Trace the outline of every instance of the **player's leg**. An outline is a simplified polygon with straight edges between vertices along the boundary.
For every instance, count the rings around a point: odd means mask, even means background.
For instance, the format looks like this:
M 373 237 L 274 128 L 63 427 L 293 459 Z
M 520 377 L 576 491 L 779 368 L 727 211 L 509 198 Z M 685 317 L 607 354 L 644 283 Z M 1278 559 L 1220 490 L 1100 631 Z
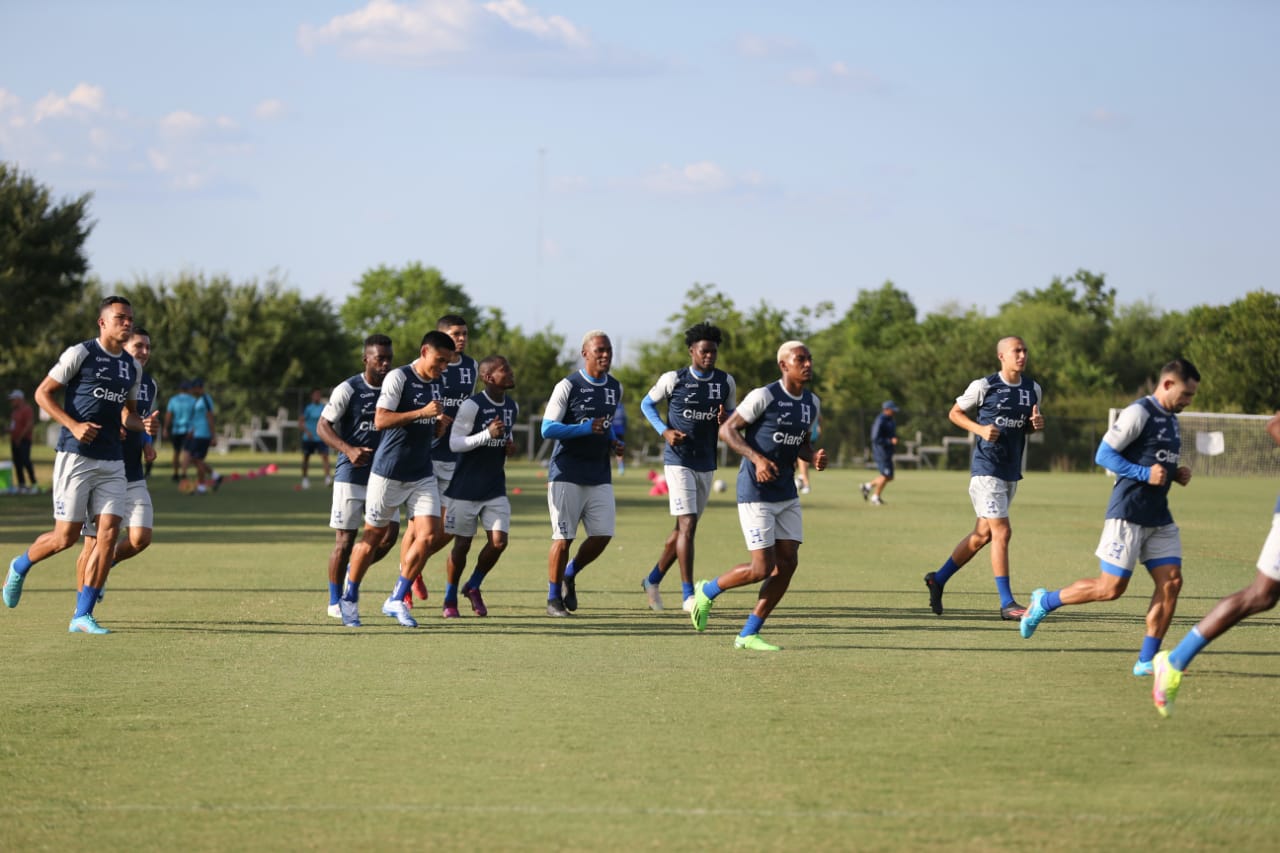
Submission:
M 18 606 L 26 576 L 34 564 L 71 547 L 79 541 L 84 523 L 90 512 L 90 500 L 95 482 L 93 476 L 95 460 L 86 460 L 77 454 L 58 452 L 55 458 L 52 483 L 52 493 L 54 509 L 54 528 L 42 534 L 23 552 L 11 560 L 3 588 L 2 598 L 5 605 L 11 608 Z
M 90 535 L 87 533 L 82 537 L 83 545 L 81 551 L 77 554 L 75 566 L 76 568 L 76 586 L 77 592 L 83 589 L 85 581 L 85 577 L 91 554 L 96 546 L 96 535 Z
M 1120 519 L 1106 519 L 1096 554 L 1099 558 L 1100 570 L 1098 577 L 1080 579 L 1066 587 L 1053 591 L 1040 588 L 1033 591 L 1030 603 L 1020 621 L 1020 635 L 1028 639 L 1047 615 L 1062 606 L 1114 600 L 1120 597 L 1126 590 L 1140 551 L 1143 528 Z
M 149 491 L 144 480 L 128 483 L 126 490 L 127 500 L 121 524 L 121 530 L 111 562 L 112 566 L 136 556 L 150 546 L 153 537 L 154 511 Z
M 478 518 L 482 505 L 479 501 L 450 500 L 444 510 L 445 514 L 442 519 L 445 542 L 453 542 L 454 546 L 445 559 L 445 587 L 442 614 L 444 618 L 456 618 L 460 616 L 458 606 L 461 577 L 472 540 L 477 530 Z M 463 547 L 458 548 L 458 540 L 464 538 L 468 541 Z
M 339 601 L 339 609 L 345 627 L 361 627 L 358 609 L 360 586 L 377 550 L 386 537 L 386 528 L 397 513 L 405 494 L 404 484 L 387 479 L 377 474 L 371 474 L 366 489 L 363 531 L 352 548 L 348 562 L 346 583 Z
M 798 564 L 798 549 L 803 536 L 801 511 L 798 502 L 776 505 L 773 557 L 774 564 L 761 586 L 756 604 L 735 641 L 735 648 L 744 648 L 757 651 L 775 651 L 781 648 L 763 640 L 759 635 L 765 621 L 782 598 L 788 588 Z
M 340 601 L 342 597 L 344 580 L 365 514 L 367 487 L 347 482 L 335 484 L 331 497 L 331 512 L 329 526 L 335 532 L 334 543 L 327 560 L 327 581 L 329 596 L 327 612 L 330 617 L 341 618 Z M 370 562 L 376 562 L 376 550 Z
M 676 524 L 666 537 L 658 560 L 648 574 L 642 577 L 641 586 L 646 595 L 648 606 L 655 611 L 661 611 L 663 607 L 659 586 L 669 568 L 677 561 L 677 544 L 679 536 L 679 519 Z
M 557 538 L 553 535 L 548 555 L 548 582 L 549 586 L 547 602 L 547 615 L 560 617 L 569 615 L 564 605 L 563 594 L 563 580 L 573 539 Z
M 1164 562 L 1151 561 L 1146 564 L 1153 583 L 1153 591 L 1146 617 L 1146 629 L 1137 660 L 1131 670 L 1135 676 L 1144 676 L 1153 674 L 1153 659 L 1158 652 L 1176 610 L 1177 599 L 1182 585 L 1181 561 L 1171 559 Z
M 86 563 L 82 587 L 78 588 L 75 611 L 69 625 L 69 632 L 96 634 L 110 633 L 96 622 L 93 612 L 109 574 L 120 529 L 121 515 L 104 511 L 93 518 L 97 534 L 95 544 Z
M 135 557 L 151 545 L 153 534 L 151 526 L 131 525 L 124 528 L 121 535 L 118 539 L 112 563 L 113 565 Z
M 309 461 L 311 454 L 310 442 L 304 439 L 302 442 L 301 478 L 300 486 L 304 489 L 310 488 L 309 477 Z

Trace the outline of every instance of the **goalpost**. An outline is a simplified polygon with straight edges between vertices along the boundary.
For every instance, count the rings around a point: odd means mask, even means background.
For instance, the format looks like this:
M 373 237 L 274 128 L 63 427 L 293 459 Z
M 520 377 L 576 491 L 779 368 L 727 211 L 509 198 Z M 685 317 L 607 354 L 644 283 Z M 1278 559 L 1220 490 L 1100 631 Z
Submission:
M 1204 412 L 1183 412 L 1178 415 L 1181 434 L 1180 464 L 1190 468 L 1195 476 L 1280 476 L 1280 451 L 1263 428 L 1271 416 Z M 1110 408 L 1108 418 L 1108 430 L 1123 409 Z

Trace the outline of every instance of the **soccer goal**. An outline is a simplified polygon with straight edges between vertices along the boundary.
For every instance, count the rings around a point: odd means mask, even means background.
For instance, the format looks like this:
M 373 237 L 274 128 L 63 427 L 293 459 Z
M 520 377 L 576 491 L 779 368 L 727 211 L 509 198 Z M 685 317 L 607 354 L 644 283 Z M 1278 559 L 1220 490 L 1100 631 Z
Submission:
M 1270 415 L 1231 414 L 1204 412 L 1183 412 L 1178 415 L 1181 434 L 1180 464 L 1189 467 L 1196 476 L 1280 476 L 1280 451 L 1264 428 Z M 1113 424 L 1122 409 L 1111 408 L 1108 417 L 1108 429 Z

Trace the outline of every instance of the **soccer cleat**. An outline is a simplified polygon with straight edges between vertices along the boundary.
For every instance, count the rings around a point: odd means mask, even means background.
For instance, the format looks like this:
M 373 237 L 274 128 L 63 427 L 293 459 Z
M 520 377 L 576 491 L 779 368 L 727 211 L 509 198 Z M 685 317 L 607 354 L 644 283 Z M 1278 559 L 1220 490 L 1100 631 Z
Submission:
M 1152 697 L 1157 711 L 1163 718 L 1171 715 L 1173 711 L 1173 705 L 1180 687 L 1182 672 L 1173 668 L 1169 659 L 1170 655 L 1168 651 L 1162 651 L 1157 654 L 1153 660 L 1153 680 Z
M 692 612 L 695 605 L 696 599 L 694 595 L 683 599 L 682 608 L 685 612 Z
M 487 609 L 479 588 L 464 588 L 463 595 L 467 597 L 476 616 L 481 617 L 487 616 Z
M 332 476 L 326 475 L 324 482 L 326 487 L 331 487 L 334 483 Z
M 930 608 L 935 615 L 942 615 L 944 611 L 942 601 L 943 585 L 936 582 L 936 572 L 929 572 L 924 577 L 924 581 L 929 591 L 930 603 Z
M 300 484 L 301 489 L 305 490 L 310 488 L 310 482 L 308 477 L 302 477 Z
M 87 613 L 80 616 L 76 616 L 69 622 L 69 633 L 106 634 L 110 633 L 109 629 L 104 628 L 97 623 L 92 614 Z
M 342 618 L 341 606 L 337 603 L 328 605 L 327 610 L 327 616 L 340 619 Z
M 664 608 L 663 603 L 658 585 L 650 582 L 647 575 L 642 580 L 642 589 L 646 594 L 650 609 L 661 612 Z
M 881 497 L 873 495 L 870 499 L 870 504 L 876 506 L 882 506 L 886 504 Z
M 799 494 L 806 495 L 810 494 L 811 490 L 810 486 L 804 484 L 799 490 Z
M 460 613 L 456 604 L 452 605 L 447 604 L 442 607 L 442 618 L 449 619 L 455 619 L 460 618 Z
M 412 589 L 412 594 L 416 596 L 419 600 L 428 600 L 429 596 L 429 592 L 420 574 L 413 582 Z
M 1008 605 L 1002 605 L 1000 612 L 1001 619 L 1004 621 L 1019 621 L 1026 614 L 1026 609 L 1015 601 L 1011 601 Z
M 348 600 L 344 598 L 339 603 L 340 615 L 344 626 L 349 627 L 362 627 L 358 611 L 358 602 Z
M 578 606 L 578 599 L 576 593 L 576 582 L 574 577 L 570 576 L 566 576 L 563 581 L 563 604 L 565 609 L 571 612 L 577 610 Z
M 4 604 L 10 608 L 17 607 L 21 597 L 25 576 L 18 573 L 14 567 L 17 558 L 14 558 L 9 567 L 2 595 Z
M 760 637 L 758 633 L 745 636 L 739 636 L 734 639 L 734 649 L 745 649 L 755 651 L 780 651 L 781 647 L 767 642 Z
M 864 500 L 868 500 L 871 492 L 871 487 L 869 483 L 861 483 L 860 486 L 861 495 Z
M 548 616 L 557 617 L 569 617 L 569 612 L 565 607 L 562 599 L 557 598 L 548 600 L 546 606 L 546 612 Z
M 1030 638 L 1047 613 L 1041 603 L 1043 598 L 1047 593 L 1046 588 L 1038 588 L 1031 594 L 1030 606 L 1026 608 L 1020 619 L 1020 635 L 1025 639 Z
M 213 476 L 212 485 L 213 490 L 215 491 L 219 490 L 222 484 L 224 478 L 223 475 L 219 473 L 215 473 Z
M 385 616 L 391 617 L 396 619 L 400 625 L 409 628 L 417 628 L 418 624 L 402 601 L 393 600 L 389 598 L 382 606 L 381 611 Z
M 1153 676 L 1153 661 L 1142 661 L 1140 660 L 1135 662 L 1131 673 L 1136 677 L 1140 677 Z
M 692 625 L 698 631 L 704 631 L 707 625 L 709 612 L 714 602 L 703 590 L 704 581 L 700 581 L 695 584 L 694 606 L 690 612 Z

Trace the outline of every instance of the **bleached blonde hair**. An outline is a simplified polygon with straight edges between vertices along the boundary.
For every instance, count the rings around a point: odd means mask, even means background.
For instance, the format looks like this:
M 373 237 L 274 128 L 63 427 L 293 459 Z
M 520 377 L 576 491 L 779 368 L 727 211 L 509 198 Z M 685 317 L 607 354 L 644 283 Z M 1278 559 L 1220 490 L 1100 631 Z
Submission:
M 795 340 L 789 340 L 780 346 L 777 353 L 777 360 L 780 364 L 789 352 L 797 348 L 806 348 L 806 344 L 801 341 Z

